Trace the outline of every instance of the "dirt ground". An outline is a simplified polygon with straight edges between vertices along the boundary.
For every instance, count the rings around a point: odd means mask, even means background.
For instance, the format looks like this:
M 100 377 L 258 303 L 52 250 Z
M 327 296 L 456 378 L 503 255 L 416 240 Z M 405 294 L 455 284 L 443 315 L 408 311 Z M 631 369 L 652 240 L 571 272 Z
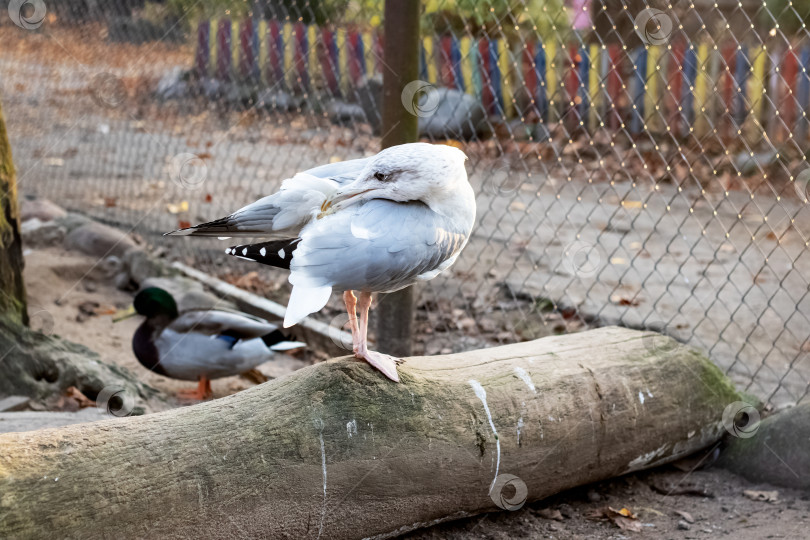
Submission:
M 768 538 L 807 538 L 810 527 L 810 494 L 751 483 L 722 469 L 679 470 L 672 465 L 571 490 L 512 512 L 504 511 L 438 525 L 406 535 L 411 539 L 500 539 L 523 538 L 588 539 L 664 538 L 669 539 L 705 539 L 731 537 L 741 540 Z M 36 323 L 47 329 L 51 323 L 53 332 L 89 347 L 99 353 L 103 360 L 128 368 L 145 382 L 171 395 L 178 389 L 191 387 L 191 383 L 168 379 L 143 369 L 131 353 L 130 339 L 140 321 L 136 317 L 114 324 L 110 313 L 131 304 L 131 294 L 116 289 L 104 278 L 91 257 L 54 248 L 26 249 L 25 279 L 32 313 L 37 313 Z M 608 520 L 589 517 L 607 506 L 619 510 L 626 508 L 637 516 L 640 532 L 624 531 Z M 251 382 L 239 376 L 213 381 L 214 397 L 222 397 L 251 386 Z M 747 490 L 778 492 L 778 502 L 752 501 L 742 493 Z
M 810 494 L 778 489 L 779 502 L 771 503 L 751 500 L 742 494 L 745 490 L 766 491 L 778 490 L 772 486 L 751 484 L 738 476 L 721 469 L 698 470 L 690 474 L 668 466 L 574 489 L 536 503 L 526 505 L 518 511 L 494 513 L 432 527 L 404 537 L 412 540 L 545 538 L 552 539 L 699 539 L 732 538 L 739 540 L 757 540 L 767 538 L 801 539 L 810 537 Z M 625 507 L 636 514 L 641 525 L 641 533 L 622 530 L 608 521 L 588 518 L 607 505 L 618 510 Z M 690 523 L 676 512 L 686 512 L 695 523 Z M 542 516 L 555 514 L 554 509 L 561 513 L 557 519 L 549 519 Z M 679 491 L 702 492 L 706 495 L 685 494 L 676 495 Z M 667 497 L 668 486 L 679 486 Z

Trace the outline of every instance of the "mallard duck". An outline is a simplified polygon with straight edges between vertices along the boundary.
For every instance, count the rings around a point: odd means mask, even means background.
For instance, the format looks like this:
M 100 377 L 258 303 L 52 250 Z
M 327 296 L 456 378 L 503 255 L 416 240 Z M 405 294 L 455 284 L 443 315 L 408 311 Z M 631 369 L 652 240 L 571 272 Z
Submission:
M 198 381 L 198 390 L 181 392 L 182 396 L 202 400 L 212 396 L 210 380 L 246 372 L 271 359 L 275 351 L 282 351 L 302 347 L 305 343 L 289 341 L 278 327 L 264 320 L 241 313 L 214 309 L 190 309 L 179 313 L 174 297 L 165 290 L 157 287 L 150 287 L 140 291 L 135 298 L 130 312 L 117 317 L 116 321 L 137 314 L 146 317 L 133 336 L 132 345 L 135 356 L 144 367 L 166 377 L 183 380 Z
M 394 381 L 399 381 L 396 366 L 401 360 L 367 349 L 368 312 L 373 292 L 392 292 L 435 277 L 453 264 L 468 241 L 474 224 L 476 211 L 475 196 L 466 174 L 464 152 L 449 146 L 412 143 L 389 148 L 372 157 L 322 166 L 298 174 L 282 183 L 281 190 L 218 220 L 168 233 L 174 235 L 228 237 L 262 237 L 266 242 L 232 247 L 225 251 L 231 255 L 290 270 L 289 281 L 293 286 L 284 321 L 285 329 L 324 307 L 334 289 L 342 291 L 352 329 L 355 356 L 366 361 Z M 359 291 L 359 300 L 352 291 Z

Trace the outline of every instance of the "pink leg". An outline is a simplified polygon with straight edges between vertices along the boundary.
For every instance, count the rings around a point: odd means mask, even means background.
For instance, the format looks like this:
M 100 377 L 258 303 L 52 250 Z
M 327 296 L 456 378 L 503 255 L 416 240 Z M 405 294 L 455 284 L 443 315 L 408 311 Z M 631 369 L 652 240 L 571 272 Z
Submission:
M 359 329 L 359 339 L 356 345 L 355 352 L 355 356 L 366 361 L 381 372 L 387 377 L 395 382 L 399 382 L 399 378 L 396 369 L 397 364 L 400 360 L 388 355 L 373 351 L 368 350 L 367 345 L 367 336 L 369 313 L 371 302 L 371 292 L 361 292 L 357 304 L 360 312 Z
M 353 341 L 353 352 L 357 353 L 360 340 L 360 336 L 356 311 L 357 300 L 352 290 L 344 292 L 343 298 L 348 313 Z

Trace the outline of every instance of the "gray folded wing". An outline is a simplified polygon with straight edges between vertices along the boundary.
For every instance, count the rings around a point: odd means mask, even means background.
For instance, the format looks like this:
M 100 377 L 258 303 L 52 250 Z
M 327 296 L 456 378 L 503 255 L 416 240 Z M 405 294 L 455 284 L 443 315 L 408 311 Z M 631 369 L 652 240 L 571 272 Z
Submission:
M 364 204 L 351 207 L 310 224 L 302 231 L 301 240 L 293 254 L 290 281 L 294 286 L 311 287 L 331 286 L 339 290 L 393 291 L 408 285 L 419 279 L 429 279 L 451 264 L 464 246 L 470 233 L 468 228 L 430 210 L 426 205 L 416 202 L 404 204 L 385 200 L 372 200 Z
M 167 327 L 180 334 L 191 332 L 209 335 L 226 335 L 242 339 L 250 339 L 264 336 L 278 329 L 277 326 L 261 319 L 250 317 L 246 315 L 232 312 L 217 310 L 194 310 L 183 313 Z
M 253 236 L 271 239 L 295 238 L 303 227 L 312 219 L 313 212 L 319 208 L 325 197 L 323 192 L 306 188 L 306 183 L 302 179 L 303 189 L 296 189 L 295 178 L 285 184 L 286 189 L 265 197 L 240 209 L 228 216 L 206 223 L 168 233 L 169 235 L 186 236 L 228 237 Z M 323 165 L 306 171 L 302 174 L 331 181 L 338 187 L 352 182 L 369 161 L 365 158 Z

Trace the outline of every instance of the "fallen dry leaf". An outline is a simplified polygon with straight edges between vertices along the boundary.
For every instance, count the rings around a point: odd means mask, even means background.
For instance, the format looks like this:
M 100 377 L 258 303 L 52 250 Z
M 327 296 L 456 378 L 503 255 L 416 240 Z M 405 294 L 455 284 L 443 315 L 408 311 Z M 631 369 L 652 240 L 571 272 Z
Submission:
M 695 522 L 695 521 L 691 514 L 685 511 L 683 511 L 675 510 L 675 513 L 681 517 L 687 522 L 691 524 Z
M 95 406 L 95 402 L 91 400 L 75 387 L 70 385 L 63 394 L 56 396 L 52 396 L 48 401 L 47 406 L 48 410 L 64 412 L 76 412 L 83 408 Z
M 773 503 L 778 503 L 779 501 L 778 495 L 779 497 L 778 491 L 764 491 L 748 490 L 744 490 L 743 495 L 748 498 L 755 501 L 759 501 Z
M 189 205 L 188 201 L 184 200 L 177 204 L 171 203 L 167 203 L 166 207 L 169 213 L 173 214 L 177 214 L 183 212 L 187 212 L 189 209 Z
M 669 496 L 670 495 L 683 495 L 705 497 L 714 498 L 714 493 L 704 487 L 701 487 L 693 483 L 677 484 L 674 485 L 668 482 L 657 483 L 657 482 L 650 483 L 650 488 L 658 493 Z
M 620 529 L 635 532 L 641 532 L 642 526 L 637 517 L 628 509 L 623 507 L 620 511 L 609 506 L 605 506 L 594 511 L 587 516 L 592 519 L 606 519 L 610 521 Z
M 255 384 L 261 384 L 269 380 L 271 380 L 257 369 L 251 369 L 251 370 L 241 373 L 240 376 L 246 379 Z
M 542 508 L 544 509 L 539 510 L 538 515 L 545 519 L 561 521 L 564 519 L 560 511 L 556 509 L 546 508 Z
M 74 386 L 71 386 L 66 389 L 65 394 L 66 397 L 76 400 L 80 408 L 92 407 L 96 405 L 94 401 L 90 399 L 82 393 L 79 389 Z

